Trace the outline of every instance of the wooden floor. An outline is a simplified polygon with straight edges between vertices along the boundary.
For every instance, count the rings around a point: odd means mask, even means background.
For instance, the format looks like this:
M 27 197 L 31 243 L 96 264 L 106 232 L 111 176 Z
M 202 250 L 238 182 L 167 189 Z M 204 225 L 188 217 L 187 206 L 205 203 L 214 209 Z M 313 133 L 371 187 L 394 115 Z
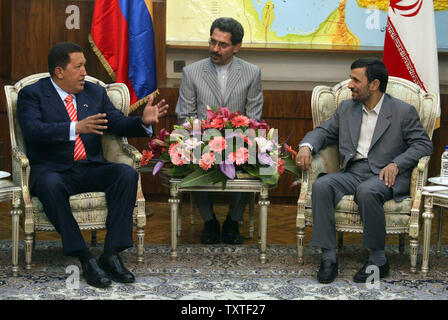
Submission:
M 297 207 L 293 205 L 271 204 L 269 207 L 268 218 L 267 244 L 273 244 L 296 245 L 296 213 Z M 168 202 L 147 202 L 147 209 L 153 210 L 154 214 L 147 219 L 145 239 L 145 244 L 170 244 L 170 210 Z M 179 243 L 195 244 L 200 243 L 200 237 L 203 227 L 203 223 L 201 218 L 197 212 L 194 218 L 194 224 L 191 224 L 190 215 L 190 211 L 188 203 L 184 203 L 182 217 L 182 231 Z M 11 217 L 9 211 L 10 205 L 6 203 L 0 203 L 0 240 L 11 240 Z M 344 234 L 344 244 L 349 245 L 362 244 L 362 234 Z M 36 240 L 60 240 L 60 236 L 55 232 L 38 232 L 36 236 Z M 221 224 L 225 219 L 227 211 L 227 205 L 218 203 L 215 207 L 215 212 Z M 258 230 L 257 226 L 258 220 L 258 206 L 255 206 L 255 226 L 254 239 L 251 240 L 245 237 L 244 244 L 256 244 L 257 240 Z M 437 241 L 438 219 L 437 213 L 432 226 L 431 244 L 435 245 Z M 448 218 L 448 211 L 444 213 L 443 224 L 445 228 L 442 240 L 442 244 L 448 244 L 448 232 L 447 228 Z M 244 236 L 248 236 L 248 230 L 249 226 L 248 217 L 248 208 L 244 215 L 244 229 L 240 230 Z M 398 244 L 398 236 L 387 236 L 386 241 L 389 244 Z M 104 242 L 105 231 L 98 231 L 98 242 Z M 311 235 L 311 228 L 307 228 L 305 242 L 308 243 Z M 90 232 L 83 232 L 86 241 L 90 241 Z M 422 243 L 423 231 L 421 227 L 420 234 L 420 243 Z M 23 231 L 20 229 L 20 239 L 23 239 Z

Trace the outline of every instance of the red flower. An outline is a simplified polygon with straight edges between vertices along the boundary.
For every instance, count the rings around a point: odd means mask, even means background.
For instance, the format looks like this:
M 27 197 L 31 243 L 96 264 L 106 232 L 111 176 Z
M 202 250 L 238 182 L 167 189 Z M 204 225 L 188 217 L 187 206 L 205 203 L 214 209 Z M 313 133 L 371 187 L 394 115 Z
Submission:
M 277 169 L 280 176 L 284 171 L 285 169 L 285 162 L 282 158 L 278 158 Z
M 289 146 L 290 145 L 285 144 L 285 148 L 291 153 L 291 158 L 294 160 L 296 158 L 297 154 L 298 153 Z
M 243 126 L 248 126 L 249 124 L 249 118 L 246 117 L 241 115 L 238 115 L 231 119 L 231 122 L 233 126 L 237 128 Z
M 141 167 L 147 165 L 149 161 L 153 158 L 154 155 L 153 152 L 147 150 L 143 150 L 142 153 Z
M 225 121 L 221 118 L 216 118 L 211 121 L 211 127 L 213 127 L 213 128 L 221 130 L 222 129 L 225 127 Z

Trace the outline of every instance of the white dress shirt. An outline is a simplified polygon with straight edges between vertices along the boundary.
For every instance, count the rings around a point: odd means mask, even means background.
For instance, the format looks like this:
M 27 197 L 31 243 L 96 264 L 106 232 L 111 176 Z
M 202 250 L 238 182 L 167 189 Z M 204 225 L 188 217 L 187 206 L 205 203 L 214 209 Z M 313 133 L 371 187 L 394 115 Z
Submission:
M 362 114 L 362 118 L 361 125 L 360 134 L 357 147 L 356 154 L 354 158 L 355 160 L 359 159 L 368 158 L 368 154 L 370 147 L 373 135 L 378 118 L 382 105 L 384 98 L 384 93 L 381 98 L 375 107 L 369 111 L 363 104 Z
M 384 93 L 381 98 L 378 102 L 376 106 L 369 112 L 363 103 L 362 110 L 362 117 L 360 133 L 356 154 L 354 158 L 355 160 L 365 158 L 367 158 L 376 124 L 383 102 L 384 98 Z M 311 152 L 313 150 L 313 146 L 308 143 L 299 144 L 299 148 L 303 146 L 309 147 Z

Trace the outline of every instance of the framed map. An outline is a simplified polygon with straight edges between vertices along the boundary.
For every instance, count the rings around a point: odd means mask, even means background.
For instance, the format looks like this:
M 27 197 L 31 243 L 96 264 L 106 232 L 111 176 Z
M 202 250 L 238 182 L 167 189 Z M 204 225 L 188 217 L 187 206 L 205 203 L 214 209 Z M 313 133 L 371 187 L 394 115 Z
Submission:
M 235 18 L 243 25 L 245 32 L 242 46 L 248 48 L 309 49 L 373 50 L 383 50 L 389 0 L 167 0 L 167 44 L 181 46 L 206 46 L 212 21 L 217 18 L 225 16 Z M 434 0 L 434 4 L 438 47 L 439 51 L 448 52 L 448 0 Z M 403 4 L 429 0 L 402 0 Z

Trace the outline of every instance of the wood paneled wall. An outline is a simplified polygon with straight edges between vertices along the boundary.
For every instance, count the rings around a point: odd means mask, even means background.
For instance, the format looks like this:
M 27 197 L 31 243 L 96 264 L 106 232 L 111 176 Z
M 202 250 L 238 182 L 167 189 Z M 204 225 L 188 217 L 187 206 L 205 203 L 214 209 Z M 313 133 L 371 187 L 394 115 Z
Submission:
M 1 57 L 0 70 L 0 86 L 11 84 L 28 75 L 47 71 L 47 55 L 50 48 L 56 43 L 62 41 L 73 41 L 84 47 L 87 60 L 87 70 L 90 75 L 109 83 L 111 79 L 93 52 L 88 41 L 94 5 L 94 0 L 0 0 L 0 53 Z M 312 91 L 292 90 L 279 90 L 264 90 L 264 100 L 263 117 L 271 126 L 279 129 L 280 142 L 289 137 L 289 144 L 295 146 L 312 127 L 310 104 Z M 166 9 L 165 0 L 154 0 L 154 24 L 156 48 L 157 69 L 160 97 L 165 98 L 171 107 L 168 117 L 162 120 L 155 128 L 157 132 L 162 128 L 171 128 L 176 121 L 174 111 L 178 96 L 178 85 L 166 85 L 166 54 L 165 39 Z M 442 114 L 441 128 L 434 134 L 433 141 L 435 146 L 430 168 L 430 176 L 438 175 L 439 169 L 440 157 L 445 145 L 448 145 L 448 95 L 441 96 Z M 5 104 L 4 90 L 0 89 L 0 157 L 3 156 L 4 162 L 0 160 L 1 170 L 11 171 L 10 139 Z M 285 175 L 280 178 L 279 186 L 271 191 L 272 201 L 294 203 L 297 199 L 298 187 L 291 188 L 292 176 Z M 142 177 L 144 192 L 149 199 L 167 197 L 169 191 L 161 185 L 157 177 L 145 173 Z M 65 23 L 68 16 L 65 9 L 70 5 L 77 5 L 80 13 L 80 28 L 68 30 Z M 131 143 L 141 150 L 146 146 L 148 138 L 129 139 Z M 137 109 L 136 114 L 142 111 Z

